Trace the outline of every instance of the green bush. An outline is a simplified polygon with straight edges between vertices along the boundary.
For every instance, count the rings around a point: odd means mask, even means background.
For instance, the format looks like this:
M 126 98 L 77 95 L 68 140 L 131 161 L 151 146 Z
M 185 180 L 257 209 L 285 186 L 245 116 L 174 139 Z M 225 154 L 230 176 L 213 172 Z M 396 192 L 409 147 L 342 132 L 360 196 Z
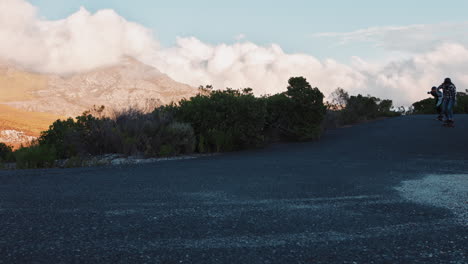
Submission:
M 344 124 L 355 123 L 377 118 L 379 113 L 379 104 L 378 106 L 379 99 L 371 96 L 364 96 L 360 95 L 354 96 L 350 96 L 342 115 Z
M 266 127 L 266 134 L 269 141 L 287 140 L 293 137 L 290 131 L 291 122 L 290 119 L 289 112 L 294 110 L 292 106 L 292 100 L 284 92 L 279 94 L 273 95 L 265 98 L 267 110 Z
M 195 149 L 195 144 L 196 142 L 194 130 L 190 124 L 177 122 L 173 122 L 165 129 L 164 133 L 163 142 L 166 142 L 165 146 L 171 146 L 172 152 L 168 155 L 176 155 L 188 153 L 192 153 Z
M 53 167 L 57 158 L 57 153 L 55 147 L 48 145 L 35 144 L 29 147 L 25 147 L 21 148 L 14 153 L 15 155 L 17 167 L 19 169 L 25 169 L 48 168 Z
M 14 161 L 14 158 L 13 151 L 12 147 L 3 143 L 0 143 L 0 163 L 6 162 L 10 162 Z
M 340 88 L 339 88 L 331 94 L 332 98 L 331 102 L 327 102 L 328 111 L 327 112 L 327 116 L 324 122 L 325 127 L 330 128 L 357 123 L 382 117 L 395 117 L 401 115 L 401 111 L 395 111 L 392 100 L 383 100 L 369 95 L 365 96 L 359 94 L 356 96 L 350 96 L 347 92 Z
M 131 109 L 116 114 L 114 118 L 97 118 L 86 112 L 75 119 L 57 120 L 47 131 L 43 132 L 39 140 L 40 145 L 53 146 L 57 153 L 57 157 L 61 159 L 91 155 L 98 155 L 114 153 L 129 155 L 143 155 L 147 156 L 174 155 L 192 153 L 195 145 L 195 138 L 193 130 L 189 124 L 178 122 L 174 119 L 173 108 L 168 106 L 159 108 L 147 114 Z M 167 151 L 170 145 L 171 151 Z
M 122 136 L 121 143 L 122 149 L 117 152 L 129 155 L 142 154 L 146 156 L 162 156 L 188 154 L 193 152 L 195 144 L 195 138 L 193 128 L 188 123 L 177 122 L 174 118 L 173 108 L 168 106 L 155 109 L 152 113 L 148 114 L 137 113 L 131 114 L 127 113 L 119 116 L 116 120 L 116 127 L 118 134 Z
M 188 100 L 182 100 L 176 111 L 176 116 L 178 120 L 191 124 L 197 137 L 197 148 L 198 152 L 230 151 L 260 146 L 264 143 L 264 127 L 266 115 L 265 101 L 254 96 L 251 89 L 245 89 L 242 91 L 228 89 L 221 91 L 212 91 L 208 93 L 200 94 Z
M 84 138 L 85 131 L 83 123 L 85 117 L 80 117 L 80 121 L 76 121 L 71 118 L 64 120 L 57 120 L 51 125 L 47 131 L 42 132 L 40 137 L 38 140 L 39 145 L 55 146 L 54 147 L 56 154 L 59 158 L 67 158 L 72 157 L 78 155 L 82 151 L 81 147 L 81 143 L 77 145 L 77 142 L 82 142 Z M 88 118 L 92 118 L 90 115 Z
M 435 114 L 437 113 L 435 105 L 436 105 L 436 102 L 434 98 L 428 98 L 414 103 L 413 106 L 413 113 L 416 114 Z
M 146 150 L 146 156 L 160 156 L 162 157 L 179 155 L 184 154 L 189 154 L 194 152 L 196 142 L 195 135 L 193 129 L 190 124 L 173 121 L 169 124 L 163 127 L 155 133 L 157 133 L 152 137 L 148 137 L 148 146 Z
M 297 77 L 289 79 L 289 85 L 286 92 L 265 98 L 267 105 L 267 128 L 270 135 L 279 135 L 281 139 L 296 140 L 311 140 L 319 138 L 321 134 L 321 124 L 325 116 L 326 108 L 323 102 L 324 95 L 316 88 L 312 88 L 305 78 L 301 77 Z
M 391 117 L 400 116 L 401 114 L 401 112 L 395 111 L 393 105 L 393 101 L 391 100 L 386 99 L 381 101 L 380 102 L 378 105 L 378 117 Z
M 460 92 L 458 93 L 457 94 L 457 104 L 454 109 L 455 113 L 462 114 L 468 114 L 468 96 L 466 93 Z

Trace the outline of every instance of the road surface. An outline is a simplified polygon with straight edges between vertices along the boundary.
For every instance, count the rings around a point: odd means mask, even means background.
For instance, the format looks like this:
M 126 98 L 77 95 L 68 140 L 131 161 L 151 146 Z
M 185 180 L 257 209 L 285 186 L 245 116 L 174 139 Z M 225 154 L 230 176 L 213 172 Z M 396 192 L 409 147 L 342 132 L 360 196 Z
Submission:
M 467 223 L 468 185 L 468 116 L 458 116 L 457 128 L 444 128 L 431 116 L 412 116 L 384 120 L 328 131 L 319 142 L 274 145 L 264 149 L 226 154 L 198 159 L 119 167 L 17 171 L 0 171 L 0 263 L 467 263 L 468 227 Z

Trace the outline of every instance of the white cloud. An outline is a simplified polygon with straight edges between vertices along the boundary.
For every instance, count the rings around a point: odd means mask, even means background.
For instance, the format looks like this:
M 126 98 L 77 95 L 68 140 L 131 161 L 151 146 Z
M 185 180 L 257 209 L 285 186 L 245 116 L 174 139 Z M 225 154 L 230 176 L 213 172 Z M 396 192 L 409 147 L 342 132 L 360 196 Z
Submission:
M 175 47 L 161 48 L 150 30 L 140 25 L 126 20 L 111 10 L 105 10 L 92 14 L 83 8 L 65 19 L 57 21 L 48 21 L 39 18 L 35 7 L 24 0 L 0 0 L 0 58 L 12 61 L 36 71 L 62 74 L 79 71 L 83 71 L 118 62 L 124 56 L 131 56 L 156 67 L 176 80 L 196 86 L 207 84 L 212 84 L 218 88 L 230 87 L 235 88 L 252 87 L 257 94 L 274 93 L 285 90 L 288 78 L 292 76 L 305 76 L 313 86 L 317 86 L 327 95 L 339 86 L 353 93 L 368 93 L 384 98 L 394 99 L 397 105 L 410 103 L 427 96 L 425 92 L 428 88 L 441 82 L 444 77 L 451 76 L 460 88 L 468 86 L 468 75 L 462 71 L 468 67 L 468 52 L 465 32 L 468 24 L 459 23 L 455 27 L 457 33 L 442 34 L 455 24 L 429 25 L 418 25 L 403 27 L 372 28 L 348 33 L 324 33 L 316 36 L 337 38 L 337 42 L 368 41 L 390 50 L 403 50 L 405 54 L 389 61 L 371 63 L 358 57 L 353 57 L 352 63 L 347 65 L 332 59 L 320 60 L 308 54 L 290 54 L 283 51 L 279 45 L 260 46 L 250 42 L 244 41 L 229 45 L 225 44 L 213 45 L 205 43 L 194 37 L 178 38 Z
M 468 45 L 468 22 L 459 22 L 457 23 L 421 24 L 402 26 L 372 27 L 349 32 L 329 32 L 313 34 L 312 36 L 316 38 L 331 38 L 336 40 L 340 45 L 344 45 L 355 42 L 360 42 L 369 43 L 375 47 L 379 47 L 387 50 L 409 52 L 424 52 L 429 51 L 442 44 L 456 41 Z
M 329 60 L 322 62 L 311 56 L 303 54 L 286 54 L 277 44 L 265 47 L 256 45 L 248 42 L 229 45 L 222 44 L 214 46 L 206 44 L 195 38 L 179 38 L 175 47 L 158 51 L 153 58 L 146 58 L 145 62 L 152 64 L 159 68 L 177 80 L 192 84 L 212 84 L 216 87 L 228 87 L 239 88 L 248 86 L 254 88 L 257 94 L 276 93 L 284 90 L 287 85 L 288 77 L 301 75 L 306 76 L 313 85 L 336 88 L 341 85 L 349 86 L 363 82 L 363 76 L 359 73 L 354 71 L 348 66 Z
M 55 21 L 46 21 L 38 18 L 36 8 L 24 0 L 1 0 L 0 7 L 0 57 L 9 60 L 38 71 L 63 73 L 87 70 L 104 65 L 118 62 L 123 55 L 138 57 L 157 49 L 158 44 L 154 39 L 149 30 L 138 24 L 129 22 L 119 16 L 112 10 L 102 10 L 93 15 L 83 8 L 74 14 L 63 20 Z

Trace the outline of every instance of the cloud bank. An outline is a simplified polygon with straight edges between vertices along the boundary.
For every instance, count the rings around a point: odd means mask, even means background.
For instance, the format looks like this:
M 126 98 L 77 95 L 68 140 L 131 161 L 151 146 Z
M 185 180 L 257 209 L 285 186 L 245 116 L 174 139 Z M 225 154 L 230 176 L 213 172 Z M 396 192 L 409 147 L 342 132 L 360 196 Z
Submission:
M 465 34 L 468 23 L 455 25 L 460 33 L 438 34 L 449 28 L 444 25 L 373 28 L 347 33 L 327 33 L 315 34 L 317 38 L 336 38 L 337 43 L 344 43 L 355 41 L 370 41 L 391 51 L 403 51 L 402 55 L 397 58 L 380 62 L 369 62 L 355 56 L 350 64 L 344 64 L 332 59 L 320 60 L 308 54 L 290 54 L 283 51 L 279 45 L 260 46 L 239 38 L 237 43 L 230 45 L 225 44 L 213 45 L 205 43 L 194 37 L 178 38 L 175 46 L 165 48 L 161 46 L 150 30 L 139 24 L 127 21 L 112 10 L 103 10 L 93 14 L 82 8 L 77 12 L 62 20 L 50 21 L 40 18 L 35 7 L 25 0 L 0 0 L 0 58 L 16 63 L 33 71 L 64 74 L 89 70 L 94 68 L 117 63 L 122 57 L 131 56 L 157 68 L 176 80 L 196 86 L 206 84 L 213 84 L 216 88 L 233 87 L 231 88 L 252 87 L 257 94 L 271 94 L 285 90 L 287 79 L 292 76 L 303 76 L 327 95 L 339 86 L 353 93 L 371 94 L 379 97 L 393 99 L 397 105 L 407 105 L 426 96 L 425 91 L 430 87 L 439 83 L 446 76 L 451 76 L 460 88 L 468 86 L 468 74 L 462 71 L 468 66 L 468 47 Z
M 83 8 L 64 20 L 52 21 L 43 20 L 38 17 L 37 9 L 29 3 L 23 0 L 0 0 L 0 58 L 18 63 L 25 67 L 42 72 L 65 73 L 89 70 L 93 68 L 118 62 L 123 55 L 135 57 L 140 57 L 157 49 L 158 44 L 151 35 L 151 31 L 138 24 L 127 21 L 111 10 L 102 10 L 93 15 Z

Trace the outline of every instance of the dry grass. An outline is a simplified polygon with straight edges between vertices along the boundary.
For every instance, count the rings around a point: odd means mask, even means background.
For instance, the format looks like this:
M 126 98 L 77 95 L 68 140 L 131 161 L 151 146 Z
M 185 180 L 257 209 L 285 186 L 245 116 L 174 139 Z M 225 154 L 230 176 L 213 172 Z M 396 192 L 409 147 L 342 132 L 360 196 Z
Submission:
M 47 88 L 47 78 L 44 76 L 38 74 L 34 74 L 17 71 L 13 71 L 8 73 L 0 72 L 0 103 L 15 101 L 21 101 L 33 99 L 31 92 Z
M 11 129 L 25 132 L 28 136 L 38 136 L 42 131 L 47 130 L 50 125 L 55 121 L 63 117 L 56 115 L 46 113 L 32 112 L 21 110 L 4 105 L 0 104 L 0 130 L 6 130 Z

